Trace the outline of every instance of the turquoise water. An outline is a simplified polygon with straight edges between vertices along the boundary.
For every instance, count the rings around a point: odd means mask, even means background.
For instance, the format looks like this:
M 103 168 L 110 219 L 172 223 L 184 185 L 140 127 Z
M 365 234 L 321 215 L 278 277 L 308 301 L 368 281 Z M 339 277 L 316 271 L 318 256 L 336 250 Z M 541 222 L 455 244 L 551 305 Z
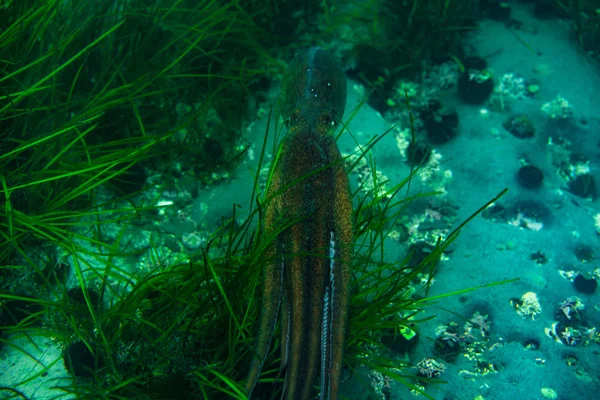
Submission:
M 451 178 L 434 177 L 434 184 L 446 190 L 443 200 L 433 200 L 423 221 L 437 229 L 435 222 L 444 216 L 446 202 L 457 208 L 458 219 L 464 218 L 506 186 L 509 190 L 498 202 L 467 226 L 441 265 L 431 292 L 435 295 L 512 278 L 520 278 L 516 282 L 444 299 L 425 313 L 437 317 L 422 327 L 420 342 L 409 358 L 414 362 L 430 357 L 444 364 L 446 369 L 438 376 L 448 384 L 426 386 L 426 392 L 438 399 L 531 399 L 552 398 L 551 388 L 559 399 L 595 399 L 599 389 L 597 328 L 599 323 L 598 290 L 588 294 L 577 290 L 573 280 L 579 274 L 596 281 L 600 276 L 595 253 L 598 249 L 598 206 L 594 192 L 579 192 L 571 182 L 581 175 L 597 175 L 600 116 L 598 112 L 600 73 L 598 61 L 587 56 L 574 42 L 564 21 L 540 21 L 533 16 L 530 8 L 513 4 L 513 16 L 527 27 L 512 34 L 502 22 L 485 21 L 480 29 L 467 36 L 466 42 L 479 54 L 489 55 L 488 67 L 493 75 L 496 96 L 504 102 L 503 108 L 496 99 L 475 105 L 462 102 L 455 86 L 438 92 L 444 106 L 456 111 L 460 120 L 456 137 L 432 148 L 441 155 L 441 170 L 451 171 Z M 373 111 L 362 110 L 358 121 L 354 121 L 355 130 L 367 135 L 383 130 L 393 122 L 406 120 L 393 111 L 383 119 Z M 381 172 L 392 179 L 397 179 L 398 149 L 391 137 L 388 142 L 375 150 Z M 515 137 L 503 125 L 516 115 L 527 115 L 535 131 L 532 137 Z M 462 336 L 458 357 L 445 357 L 435 350 L 435 343 L 453 333 Z M 540 307 L 515 309 L 516 301 L 527 293 L 535 293 Z M 536 166 L 543 175 L 543 181 L 537 186 L 537 176 L 518 179 L 519 169 L 526 166 Z M 548 106 L 559 96 L 569 101 L 558 108 L 569 110 L 562 115 L 548 113 Z M 392 384 L 392 392 L 403 398 L 412 398 L 405 388 Z M 486 331 L 467 321 L 477 318 L 477 314 L 485 317 Z M 578 331 L 581 337 L 573 341 L 567 328 Z M 566 319 L 564 309 L 581 308 Z M 534 94 L 528 93 L 527 84 L 539 85 Z M 556 322 L 557 337 L 546 334 Z M 365 380 L 377 381 L 381 379 L 365 373 Z M 451 323 L 457 324 L 455 329 L 443 329 Z M 474 335 L 474 339 L 466 339 L 464 335 Z

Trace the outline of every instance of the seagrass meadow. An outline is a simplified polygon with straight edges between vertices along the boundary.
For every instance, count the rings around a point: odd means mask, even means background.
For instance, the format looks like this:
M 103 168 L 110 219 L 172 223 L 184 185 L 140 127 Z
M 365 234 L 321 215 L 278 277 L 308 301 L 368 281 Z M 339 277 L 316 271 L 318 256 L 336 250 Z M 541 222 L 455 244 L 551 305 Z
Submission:
M 591 90 L 597 77 L 599 14 L 594 1 L 388 0 L 341 1 L 167 0 L 0 0 L 0 399 L 263 399 L 282 398 L 395 399 L 416 397 L 438 399 L 581 398 L 599 386 L 591 365 L 599 343 L 595 259 L 598 218 L 593 134 L 600 126 L 592 110 L 599 100 Z M 568 70 L 589 82 L 565 81 Z

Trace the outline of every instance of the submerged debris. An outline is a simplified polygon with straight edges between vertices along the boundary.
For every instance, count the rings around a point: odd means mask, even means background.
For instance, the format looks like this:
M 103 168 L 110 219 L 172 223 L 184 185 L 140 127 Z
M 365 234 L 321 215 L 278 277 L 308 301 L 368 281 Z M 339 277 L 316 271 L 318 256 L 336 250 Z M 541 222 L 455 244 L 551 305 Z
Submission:
M 566 299 L 559 304 L 558 311 L 565 315 L 566 319 L 570 320 L 576 316 L 578 316 L 579 312 L 585 308 L 584 304 L 581 301 L 577 296 L 571 296 Z
M 519 299 L 511 299 L 511 305 L 516 309 L 517 313 L 524 319 L 530 316 L 532 320 L 535 320 L 535 316 L 541 313 L 542 309 L 537 297 L 536 293 L 532 292 L 527 292 Z
M 417 375 L 421 377 L 425 377 L 429 379 L 436 378 L 440 377 L 442 373 L 444 373 L 446 369 L 445 364 L 438 362 L 432 358 L 426 358 L 417 363 L 416 367 L 418 370 Z
M 549 102 L 545 103 L 541 106 L 541 112 L 549 118 L 553 120 L 562 120 L 571 118 L 573 114 L 573 107 L 565 98 L 560 95 L 558 95 L 555 99 Z

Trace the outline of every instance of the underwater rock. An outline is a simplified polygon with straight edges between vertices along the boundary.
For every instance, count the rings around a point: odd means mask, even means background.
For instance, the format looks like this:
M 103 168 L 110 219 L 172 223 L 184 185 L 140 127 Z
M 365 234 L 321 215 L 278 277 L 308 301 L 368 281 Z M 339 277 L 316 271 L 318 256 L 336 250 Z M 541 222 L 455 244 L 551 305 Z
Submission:
M 571 324 L 575 320 L 580 322 L 582 318 L 581 313 L 585 306 L 581 300 L 576 296 L 571 296 L 562 301 L 559 305 L 555 312 L 555 318 L 560 324 L 567 325 Z
M 539 350 L 540 346 L 540 342 L 536 339 L 535 338 L 531 338 L 524 341 L 523 345 L 524 349 L 528 350 L 532 350 L 534 351 Z
M 541 88 L 539 84 L 533 83 L 529 83 L 526 88 L 527 90 L 527 94 L 531 97 L 532 97 L 538 94 Z
M 411 141 L 408 146 L 406 153 L 408 160 L 409 164 L 414 165 L 426 164 L 429 160 L 431 155 L 432 150 L 430 146 L 426 143 L 419 141 L 415 142 Z
M 458 82 L 458 93 L 461 100 L 468 104 L 477 105 L 485 103 L 491 95 L 494 88 L 494 84 L 492 78 L 490 77 L 486 79 L 480 78 L 479 79 L 475 78 L 467 72 L 465 72 L 460 75 Z
M 510 299 L 510 303 L 515 309 L 518 315 L 519 315 L 524 319 L 530 319 L 535 320 L 535 316 L 542 312 L 542 308 L 538 298 L 537 294 L 533 292 L 527 292 L 520 298 L 514 298 Z
M 538 202 L 531 200 L 520 200 L 515 202 L 513 206 L 507 212 L 507 217 L 509 225 L 511 221 L 520 220 L 518 225 L 529 229 L 534 229 L 534 225 L 539 224 L 543 226 L 547 226 L 551 224 L 552 220 L 552 210 L 542 202 Z
M 439 101 L 435 100 L 431 100 L 421 111 L 421 118 L 423 122 L 424 128 L 428 136 L 429 141 L 433 144 L 440 145 L 446 143 L 457 136 L 459 120 L 457 112 L 448 108 L 443 107 Z
M 555 390 L 551 388 L 547 388 L 545 387 L 540 389 L 540 393 L 543 398 L 546 399 L 550 400 L 554 400 L 558 398 L 558 396 Z
M 503 123 L 503 127 L 510 133 L 514 136 L 521 139 L 525 138 L 529 138 L 533 137 L 535 133 L 535 129 L 533 124 L 527 116 L 522 114 L 518 114 L 509 118 Z
M 546 335 L 553 340 L 558 343 L 570 346 L 574 346 L 578 345 L 582 343 L 584 339 L 583 335 L 581 331 L 569 325 L 563 324 L 559 322 L 553 322 L 550 328 L 544 328 Z
M 517 174 L 517 180 L 520 185 L 525 188 L 530 189 L 536 189 L 542 186 L 543 180 L 543 173 L 539 168 L 532 165 L 527 165 L 520 168 Z
M 575 279 L 573 283 L 576 290 L 581 293 L 591 294 L 595 292 L 597 286 L 597 282 L 594 278 L 588 279 L 583 276 L 584 275 L 579 274 Z
M 390 386 L 388 385 L 387 385 L 382 388 L 382 393 L 384 397 L 384 400 L 391 400 L 392 398 L 392 390 Z
M 475 56 L 470 56 L 465 59 L 463 64 L 464 64 L 465 69 L 470 69 L 479 70 L 481 71 L 486 69 L 487 67 L 487 62 L 483 57 Z
M 192 233 L 184 234 L 182 236 L 182 242 L 185 247 L 190 250 L 196 250 L 200 248 L 205 242 L 206 244 L 206 238 L 196 232 L 190 232 Z
M 494 91 L 494 82 L 490 73 L 486 70 L 487 66 L 487 62 L 483 58 L 477 57 L 471 57 L 464 61 L 465 71 L 459 75 L 458 84 L 458 94 L 460 99 L 467 104 L 477 105 L 485 103 Z
M 548 118 L 552 120 L 558 121 L 562 121 L 569 120 L 573 115 L 573 107 L 570 102 L 560 95 L 559 94 L 556 98 L 549 102 L 542 104 L 540 111 Z
M 575 354 L 571 352 L 569 352 L 563 355 L 563 359 L 566 365 L 572 367 L 577 366 L 579 362 L 579 360 Z
M 481 215 L 483 219 L 487 220 L 496 221 L 496 220 L 501 221 L 506 221 L 508 218 L 509 211 L 504 205 L 500 204 L 494 204 L 484 210 Z
M 446 368 L 444 364 L 435 360 L 432 358 L 425 358 L 415 365 L 418 370 L 416 376 L 419 377 L 430 379 L 438 378 L 445 372 Z
M 423 260 L 427 257 L 435 250 L 435 246 L 432 245 L 424 241 L 420 241 L 410 245 L 408 250 L 411 255 L 409 262 L 409 266 L 416 266 L 420 265 Z
M 436 338 L 433 351 L 436 356 L 440 357 L 446 361 L 451 362 L 455 361 L 457 357 L 461 352 L 466 342 L 465 337 L 460 334 L 457 323 L 451 323 L 446 326 L 439 326 L 436 330 Z
M 174 253 L 178 253 L 182 251 L 182 247 L 177 239 L 174 235 L 165 235 L 163 245 L 172 252 Z
M 576 177 L 576 178 L 569 182 L 569 191 L 573 194 L 582 198 L 590 198 L 593 200 L 595 200 L 597 196 L 597 189 L 594 177 L 589 174 L 583 174 Z
M 75 377 L 84 378 L 91 378 L 95 376 L 95 371 L 103 367 L 104 365 L 102 358 L 95 359 L 97 358 L 82 341 L 78 341 L 69 345 L 63 352 L 62 359 L 63 357 L 64 364 L 69 373 Z M 94 348 L 96 347 L 94 343 L 90 344 Z

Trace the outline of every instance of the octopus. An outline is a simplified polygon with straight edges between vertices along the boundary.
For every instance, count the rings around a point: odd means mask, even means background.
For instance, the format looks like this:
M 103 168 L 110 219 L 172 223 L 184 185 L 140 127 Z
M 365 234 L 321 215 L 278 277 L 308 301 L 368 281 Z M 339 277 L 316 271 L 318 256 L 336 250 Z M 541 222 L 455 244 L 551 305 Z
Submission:
M 336 140 L 335 131 L 342 118 L 346 101 L 346 79 L 340 67 L 329 53 L 320 48 L 312 48 L 293 59 L 282 81 L 280 108 L 288 129 L 275 158 L 271 180 L 265 201 L 262 233 L 267 240 L 262 269 L 262 302 L 257 323 L 258 327 L 246 384 L 246 393 L 251 396 L 270 349 L 278 321 L 280 328 L 281 357 L 280 372 L 284 378 L 282 399 L 311 399 L 318 385 L 321 399 L 337 399 L 339 390 L 348 315 L 350 264 L 353 253 L 352 203 L 348 178 Z

